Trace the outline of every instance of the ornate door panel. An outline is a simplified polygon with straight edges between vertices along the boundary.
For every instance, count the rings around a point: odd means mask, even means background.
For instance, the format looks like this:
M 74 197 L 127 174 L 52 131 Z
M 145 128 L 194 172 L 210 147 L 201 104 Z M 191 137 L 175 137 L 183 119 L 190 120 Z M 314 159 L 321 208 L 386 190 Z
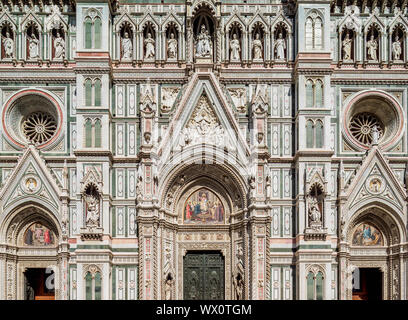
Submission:
M 197 300 L 201 299 L 208 300 L 217 300 L 224 299 L 224 259 L 220 253 L 201 252 L 187 253 L 184 259 L 184 300 Z

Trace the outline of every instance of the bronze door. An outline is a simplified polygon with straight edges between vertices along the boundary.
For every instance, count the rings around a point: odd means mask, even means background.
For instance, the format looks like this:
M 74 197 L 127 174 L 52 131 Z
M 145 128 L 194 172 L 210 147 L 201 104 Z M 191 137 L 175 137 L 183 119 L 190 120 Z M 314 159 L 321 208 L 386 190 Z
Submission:
M 224 259 L 220 253 L 214 252 L 188 252 L 184 258 L 184 300 L 220 300 L 224 299 Z

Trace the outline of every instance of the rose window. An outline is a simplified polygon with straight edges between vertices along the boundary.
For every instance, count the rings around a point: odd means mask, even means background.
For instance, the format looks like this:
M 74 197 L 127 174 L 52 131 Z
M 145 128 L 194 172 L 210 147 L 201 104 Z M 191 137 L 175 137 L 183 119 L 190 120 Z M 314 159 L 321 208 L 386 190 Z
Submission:
M 46 142 L 51 139 L 54 135 L 57 128 L 57 124 L 53 117 L 47 113 L 43 112 L 34 112 L 27 116 L 25 120 L 23 121 L 22 126 L 23 132 L 26 138 L 32 142 L 41 144 Z
M 361 143 L 365 145 L 371 145 L 373 137 L 372 136 L 372 131 L 375 125 L 378 131 L 378 135 L 379 139 L 383 136 L 384 130 L 384 126 L 380 120 L 373 114 L 365 112 L 366 113 L 361 113 L 354 115 L 349 124 L 349 129 L 351 133 L 354 137 L 356 139 Z

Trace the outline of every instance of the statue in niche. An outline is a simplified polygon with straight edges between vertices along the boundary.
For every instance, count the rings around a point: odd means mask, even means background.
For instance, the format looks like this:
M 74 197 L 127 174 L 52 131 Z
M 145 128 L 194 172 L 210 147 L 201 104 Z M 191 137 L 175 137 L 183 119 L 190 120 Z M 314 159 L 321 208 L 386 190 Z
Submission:
M 168 59 L 177 59 L 177 54 L 178 42 L 176 38 L 175 40 L 175 36 L 174 33 L 171 33 L 167 43 L 168 45 L 168 50 L 167 55 L 168 53 Z
M 282 32 L 280 32 L 277 40 L 276 41 L 275 47 L 276 57 L 277 60 L 284 60 L 285 58 L 286 41 L 285 40 L 283 37 L 283 36 Z
M 4 48 L 5 58 L 13 58 L 14 50 L 14 41 L 11 37 L 9 32 L 7 30 L 6 35 L 3 39 L 3 44 Z
M 308 202 L 309 204 L 308 209 L 308 213 L 311 227 L 312 226 L 320 226 L 321 224 L 321 212 L 319 208 L 318 201 L 317 197 L 309 195 L 308 198 Z
M 396 35 L 395 40 L 392 44 L 392 48 L 393 58 L 395 61 L 401 61 L 400 57 L 402 52 L 402 49 L 401 42 L 398 35 Z
M 210 37 L 209 33 L 204 24 L 201 26 L 201 30 L 197 37 L 196 44 L 196 57 L 203 58 L 211 57 L 212 47 L 211 37 Z
M 234 276 L 233 281 L 234 286 L 235 290 L 236 300 L 243 300 L 243 295 L 244 283 L 243 278 L 239 272 L 238 272 L 236 276 Z
M 168 275 L 165 281 L 165 289 L 164 287 L 165 295 L 165 300 L 172 300 L 172 289 L 174 281 L 171 275 L 172 274 L 168 274 Z
M 128 32 L 124 32 L 124 36 L 122 39 L 122 50 L 123 54 L 122 59 L 131 60 L 132 58 L 133 48 L 132 39 L 130 39 L 129 34 Z
M 346 35 L 343 41 L 342 40 L 343 60 L 347 62 L 352 60 L 351 57 L 352 41 L 354 41 L 350 38 L 349 33 L 346 33 Z
M 147 37 L 144 41 L 145 45 L 145 59 L 154 59 L 155 55 L 155 41 L 152 37 L 151 33 L 149 33 L 148 32 Z
M 375 40 L 374 35 L 375 34 L 371 34 L 370 40 L 367 43 L 367 52 L 368 60 L 375 61 L 377 61 L 377 54 L 378 42 Z
M 263 59 L 262 56 L 263 47 L 262 42 L 260 38 L 260 34 L 258 33 L 256 33 L 255 38 L 253 41 L 253 46 L 254 60 L 261 60 Z
M 230 42 L 231 53 L 230 54 L 230 60 L 233 61 L 240 61 L 240 53 L 241 51 L 240 42 L 236 33 L 234 33 L 233 36 L 232 40 Z
M 86 195 L 85 199 L 86 205 L 86 226 L 89 227 L 99 227 L 100 219 L 99 209 L 99 205 L 97 197 L 93 195 Z
M 60 32 L 57 31 L 56 38 L 55 36 L 54 43 L 55 55 L 55 59 L 63 59 L 65 56 L 65 40 L 61 37 Z
M 27 33 L 27 37 L 29 44 L 29 57 L 30 59 L 39 58 L 39 41 L 36 37 L 35 33 L 33 32 L 32 32 L 30 37 Z
M 374 125 L 371 129 L 372 141 L 372 145 L 376 145 L 378 144 L 379 136 L 379 131 L 376 125 Z

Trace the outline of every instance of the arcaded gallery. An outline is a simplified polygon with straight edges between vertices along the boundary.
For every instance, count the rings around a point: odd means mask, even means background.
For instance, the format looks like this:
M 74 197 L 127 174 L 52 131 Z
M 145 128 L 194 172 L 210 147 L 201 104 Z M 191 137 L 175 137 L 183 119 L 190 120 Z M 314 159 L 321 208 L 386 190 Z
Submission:
M 407 104 L 408 100 L 408 0 L 84 0 L 0 0 L 0 115 L 0 300 L 406 300 L 408 296 L 408 244 L 407 240 L 408 168 Z

